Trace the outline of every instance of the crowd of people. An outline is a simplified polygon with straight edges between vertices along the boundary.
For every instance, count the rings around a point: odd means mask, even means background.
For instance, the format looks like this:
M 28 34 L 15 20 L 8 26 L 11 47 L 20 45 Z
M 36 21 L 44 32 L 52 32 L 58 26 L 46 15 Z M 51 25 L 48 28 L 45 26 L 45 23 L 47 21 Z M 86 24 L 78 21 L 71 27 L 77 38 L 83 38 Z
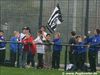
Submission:
M 40 69 L 44 68 L 49 69 L 53 68 L 54 69 L 59 69 L 60 67 L 60 56 L 62 49 L 62 43 L 61 34 L 59 32 L 55 32 L 55 35 L 53 41 L 51 38 L 51 34 L 46 33 L 45 28 L 45 26 L 41 26 L 40 30 L 37 32 L 37 36 L 38 37 L 34 38 L 29 27 L 26 27 L 22 28 L 22 30 L 23 32 L 21 33 L 17 31 L 14 31 L 13 35 L 10 40 L 10 66 L 14 67 L 17 60 L 17 66 L 23 68 L 30 67 L 35 67 L 35 63 L 34 58 L 36 54 L 37 56 L 37 68 Z M 85 37 L 85 36 L 80 35 L 76 35 L 75 31 L 72 31 L 71 34 L 72 36 L 69 41 L 70 48 L 69 51 L 69 59 L 70 63 L 75 65 L 76 67 L 76 71 L 80 69 L 82 72 L 84 69 L 84 64 L 86 60 L 86 55 L 87 49 L 88 47 L 88 52 L 90 68 L 92 72 L 95 72 L 96 70 L 96 63 L 97 53 L 100 48 L 100 29 L 96 29 L 93 35 Z M 0 31 L 0 65 L 4 65 L 6 52 L 6 42 L 4 42 L 5 40 L 4 33 L 1 29 Z M 53 44 L 53 49 L 52 47 Z
M 62 42 L 61 40 L 60 33 L 58 32 L 55 33 L 55 37 L 52 41 L 51 38 L 51 34 L 47 34 L 45 31 L 45 27 L 43 26 L 42 25 L 40 29 L 37 33 L 37 37 L 35 39 L 31 33 L 31 31 L 29 27 L 26 27 L 22 28 L 22 33 L 17 32 L 19 31 L 14 31 L 13 35 L 10 40 L 10 60 L 11 64 L 10 66 L 14 67 L 17 60 L 17 66 L 20 67 L 24 68 L 28 67 L 32 66 L 30 67 L 35 67 L 35 63 L 34 58 L 36 54 L 37 56 L 37 67 L 38 69 L 42 68 L 46 68 L 48 69 L 52 68 L 57 69 L 61 66 L 59 66 L 60 64 L 60 53 L 62 49 L 61 42 Z M 0 65 L 4 65 L 6 52 L 6 44 L 5 40 L 6 42 L 4 35 L 4 33 L 1 29 L 0 32 L 0 42 L 1 40 L 0 45 Z M 50 44 L 54 44 L 53 47 L 53 51 Z M 45 46 L 44 44 L 45 42 Z M 55 56 L 56 54 L 56 58 Z
M 70 45 L 69 55 L 69 59 L 70 63 L 75 65 L 76 66 L 75 71 L 79 70 L 84 71 L 86 71 L 84 69 L 86 68 L 84 68 L 86 60 L 87 52 L 88 50 L 88 58 L 90 67 L 89 67 L 91 72 L 96 72 L 96 63 L 98 51 L 100 50 L 100 29 L 96 29 L 93 33 L 93 35 L 88 34 L 87 38 L 86 36 L 79 35 L 75 35 L 77 34 L 73 31 L 71 33 L 72 36 L 69 41 L 69 44 L 73 45 L 71 47 Z

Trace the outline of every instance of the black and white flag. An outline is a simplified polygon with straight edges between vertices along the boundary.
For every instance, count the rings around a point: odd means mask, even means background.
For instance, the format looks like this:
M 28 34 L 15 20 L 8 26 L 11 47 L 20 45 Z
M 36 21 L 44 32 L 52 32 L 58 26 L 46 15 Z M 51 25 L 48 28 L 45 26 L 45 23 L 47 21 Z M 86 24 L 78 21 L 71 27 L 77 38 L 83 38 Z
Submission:
M 56 29 L 58 25 L 62 23 L 62 16 L 59 5 L 58 3 L 57 6 L 55 8 L 48 21 L 47 29 L 48 27 L 48 29 L 51 33 L 55 32 Z

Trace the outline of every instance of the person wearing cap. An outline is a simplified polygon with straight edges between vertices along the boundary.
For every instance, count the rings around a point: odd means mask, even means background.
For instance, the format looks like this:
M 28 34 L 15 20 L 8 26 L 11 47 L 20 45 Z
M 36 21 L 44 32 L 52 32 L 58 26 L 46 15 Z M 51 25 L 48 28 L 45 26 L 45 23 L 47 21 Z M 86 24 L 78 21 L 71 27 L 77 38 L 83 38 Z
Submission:
M 24 46 L 22 54 L 23 59 L 22 57 L 23 65 L 23 67 L 30 67 L 30 66 L 34 67 L 35 66 L 34 62 L 34 58 L 36 51 L 36 46 L 34 40 L 34 38 L 31 34 L 30 29 L 31 28 L 27 27 L 25 28 L 26 32 L 25 36 L 26 36 L 22 41 L 22 42 Z
M 5 58 L 6 48 L 6 43 L 4 43 L 5 39 L 4 35 L 4 31 L 0 30 L 0 65 L 4 65 Z

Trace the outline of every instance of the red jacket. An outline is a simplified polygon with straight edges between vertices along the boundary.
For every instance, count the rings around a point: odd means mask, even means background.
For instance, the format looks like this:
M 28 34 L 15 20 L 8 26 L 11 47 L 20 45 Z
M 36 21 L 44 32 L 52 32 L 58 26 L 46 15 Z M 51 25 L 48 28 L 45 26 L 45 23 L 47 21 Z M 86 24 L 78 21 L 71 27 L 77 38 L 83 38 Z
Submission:
M 23 45 L 24 43 L 24 49 L 23 50 L 27 52 L 30 52 L 31 50 L 32 54 L 35 54 L 36 52 L 36 44 L 33 44 L 34 39 L 33 36 L 30 36 L 30 37 L 23 40 L 22 41 Z

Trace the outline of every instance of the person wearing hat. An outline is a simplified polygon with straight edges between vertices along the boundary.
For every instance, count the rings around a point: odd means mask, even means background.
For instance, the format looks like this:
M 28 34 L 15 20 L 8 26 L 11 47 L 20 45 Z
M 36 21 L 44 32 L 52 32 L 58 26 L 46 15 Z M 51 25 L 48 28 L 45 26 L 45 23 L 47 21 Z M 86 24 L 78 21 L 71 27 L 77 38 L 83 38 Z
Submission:
M 22 67 L 30 67 L 30 66 L 34 67 L 35 66 L 34 62 L 34 58 L 36 51 L 36 46 L 34 40 L 34 38 L 31 34 L 30 29 L 31 28 L 28 27 L 24 28 L 25 32 L 25 37 L 22 41 L 24 48 L 23 46 L 22 59 Z
M 17 62 L 18 62 L 17 65 L 18 67 L 22 67 L 23 63 L 22 64 L 23 60 L 22 62 L 23 55 L 22 57 L 23 52 L 23 48 L 24 48 L 23 44 L 18 44 L 18 55 L 17 59 L 18 57 Z M 29 30 L 29 27 L 26 27 L 26 26 L 22 28 L 22 33 L 19 34 L 17 42 L 18 41 L 20 43 L 22 43 L 22 41 L 26 36 L 27 30 Z

